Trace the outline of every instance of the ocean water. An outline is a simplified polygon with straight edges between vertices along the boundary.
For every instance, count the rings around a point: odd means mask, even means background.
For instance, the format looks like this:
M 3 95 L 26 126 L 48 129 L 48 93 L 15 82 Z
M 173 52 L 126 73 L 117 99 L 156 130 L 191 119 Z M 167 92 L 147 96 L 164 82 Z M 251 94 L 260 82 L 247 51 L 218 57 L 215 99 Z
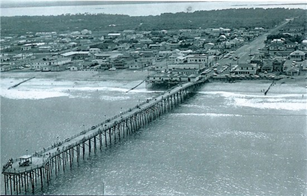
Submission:
M 307 108 L 306 92 L 294 85 L 288 93 L 274 93 L 273 87 L 272 92 L 265 96 L 259 91 L 271 83 L 241 83 L 232 84 L 224 83 L 209 83 L 204 85 L 197 94 L 169 113 L 164 115 L 140 131 L 112 147 L 87 157 L 79 166 L 75 165 L 63 175 L 53 178 L 50 186 L 37 194 L 53 194 L 112 195 L 297 195 L 306 194 L 307 183 L 307 133 L 306 120 Z M 3 78 L 1 87 L 1 164 L 5 163 L 8 158 L 23 155 L 26 151 L 31 152 L 50 145 L 58 139 L 62 140 L 86 128 L 133 106 L 160 93 L 146 89 L 144 85 L 127 94 L 125 91 L 140 81 L 85 82 L 73 83 L 66 81 L 51 81 L 47 79 L 34 79 L 9 92 L 5 89 L 15 80 Z M 232 90 L 239 85 L 240 91 Z M 31 91 L 36 95 L 31 97 Z
M 292 8 L 297 8 L 306 9 L 306 4 L 306 2 L 298 0 L 298 1 L 285 2 L 251 1 L 237 1 L 197 2 L 179 2 L 173 3 L 165 2 L 161 3 L 155 2 L 149 4 L 147 3 L 143 4 L 141 3 L 127 4 L 105 5 L 95 5 L 73 6 L 59 6 L 37 7 L 1 7 L 0 10 L 1 16 L 21 16 L 25 15 L 30 16 L 52 15 L 73 14 L 87 13 L 90 14 L 97 14 L 101 13 L 108 14 L 122 14 L 132 16 L 140 16 L 159 15 L 163 13 L 191 12 L 202 10 L 215 10 L 235 8 L 277 8 L 281 7 Z M 305 4 L 294 4 L 296 3 L 305 3 Z

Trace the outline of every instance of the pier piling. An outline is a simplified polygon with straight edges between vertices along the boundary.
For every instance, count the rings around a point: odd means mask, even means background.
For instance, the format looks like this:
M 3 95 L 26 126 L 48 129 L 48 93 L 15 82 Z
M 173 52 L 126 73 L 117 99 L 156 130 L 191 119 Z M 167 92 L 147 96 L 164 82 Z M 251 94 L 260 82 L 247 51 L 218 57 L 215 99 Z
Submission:
M 110 147 L 115 144 L 126 138 L 140 129 L 147 126 L 153 121 L 162 115 L 172 110 L 186 99 L 188 95 L 194 92 L 200 85 L 194 82 L 190 82 L 176 87 L 163 94 L 158 96 L 151 100 L 147 100 L 133 108 L 121 113 L 106 121 L 81 132 L 79 134 L 67 139 L 37 153 L 31 155 L 31 160 L 24 160 L 29 162 L 21 166 L 21 160 L 10 160 L 3 168 L 2 173 L 4 176 L 4 189 L 5 195 L 10 194 L 24 194 L 28 192 L 34 193 L 36 187 L 40 186 L 42 192 L 44 187 L 49 185 L 52 177 L 60 175 L 62 170 L 64 174 L 69 161 L 69 167 L 72 168 L 76 152 L 76 160 L 78 167 L 80 164 L 81 155 L 84 161 L 86 153 L 86 146 L 88 146 L 88 155 L 91 155 L 92 145 L 93 144 L 94 153 L 97 153 L 97 144 L 100 150 Z

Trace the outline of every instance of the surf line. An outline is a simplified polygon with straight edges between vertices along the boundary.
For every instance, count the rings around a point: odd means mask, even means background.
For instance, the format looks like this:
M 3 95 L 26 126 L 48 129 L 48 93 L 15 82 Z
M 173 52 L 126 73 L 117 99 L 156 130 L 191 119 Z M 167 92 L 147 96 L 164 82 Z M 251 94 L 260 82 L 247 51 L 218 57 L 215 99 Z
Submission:
M 30 78 L 29 78 L 12 86 L 8 88 L 8 90 L 14 88 L 15 88 L 22 84 L 23 83 L 24 83 L 36 77 L 32 77 Z

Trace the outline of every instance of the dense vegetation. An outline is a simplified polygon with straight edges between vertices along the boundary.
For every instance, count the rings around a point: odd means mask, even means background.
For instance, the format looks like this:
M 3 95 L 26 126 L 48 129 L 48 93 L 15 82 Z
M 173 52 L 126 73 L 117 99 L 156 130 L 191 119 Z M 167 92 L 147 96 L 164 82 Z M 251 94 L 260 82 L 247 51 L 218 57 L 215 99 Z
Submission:
M 294 42 L 300 43 L 305 39 L 306 33 L 306 27 L 307 29 L 306 23 L 307 25 L 306 20 L 307 20 L 306 16 L 299 16 L 301 17 L 297 17 L 292 20 L 277 33 L 270 34 L 268 35 L 266 40 L 265 43 L 269 43 L 274 39 L 282 39 L 286 42 L 285 43 L 291 42 L 295 43 Z M 298 28 L 300 28 L 303 30 L 298 30 Z
M 281 33 L 277 33 L 279 34 L 272 34 L 267 36 L 266 44 L 268 42 L 269 42 L 274 39 L 284 39 L 285 41 L 294 42 L 301 43 L 304 39 L 303 35 L 293 35 Z
M 81 30 L 86 28 L 95 31 L 114 31 L 114 32 L 126 29 L 146 30 L 173 29 L 180 29 L 189 28 L 196 29 L 200 28 L 217 27 L 238 28 L 243 27 L 248 28 L 259 27 L 270 28 L 284 20 L 286 18 L 290 18 L 304 16 L 306 11 L 301 9 L 287 9 L 283 8 L 265 9 L 260 8 L 252 9 L 234 9 L 205 11 L 198 11 L 191 13 L 175 13 L 177 14 L 167 13 L 156 16 L 131 17 L 126 15 L 117 15 L 97 14 L 93 15 L 89 14 L 85 14 L 50 16 L 27 16 L 1 17 L 1 32 L 2 36 L 13 34 L 23 35 L 27 32 L 31 32 L 54 31 L 61 32 Z

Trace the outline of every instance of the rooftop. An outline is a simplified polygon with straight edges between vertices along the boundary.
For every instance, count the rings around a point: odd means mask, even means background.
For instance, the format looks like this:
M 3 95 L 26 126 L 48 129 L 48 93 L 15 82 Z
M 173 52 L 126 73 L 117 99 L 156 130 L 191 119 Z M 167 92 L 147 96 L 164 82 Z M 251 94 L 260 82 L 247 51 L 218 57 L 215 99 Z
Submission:
M 90 53 L 86 51 L 71 51 L 69 52 L 63 53 L 62 56 L 67 57 L 67 56 L 71 56 L 77 54 L 81 54 L 85 55 Z

